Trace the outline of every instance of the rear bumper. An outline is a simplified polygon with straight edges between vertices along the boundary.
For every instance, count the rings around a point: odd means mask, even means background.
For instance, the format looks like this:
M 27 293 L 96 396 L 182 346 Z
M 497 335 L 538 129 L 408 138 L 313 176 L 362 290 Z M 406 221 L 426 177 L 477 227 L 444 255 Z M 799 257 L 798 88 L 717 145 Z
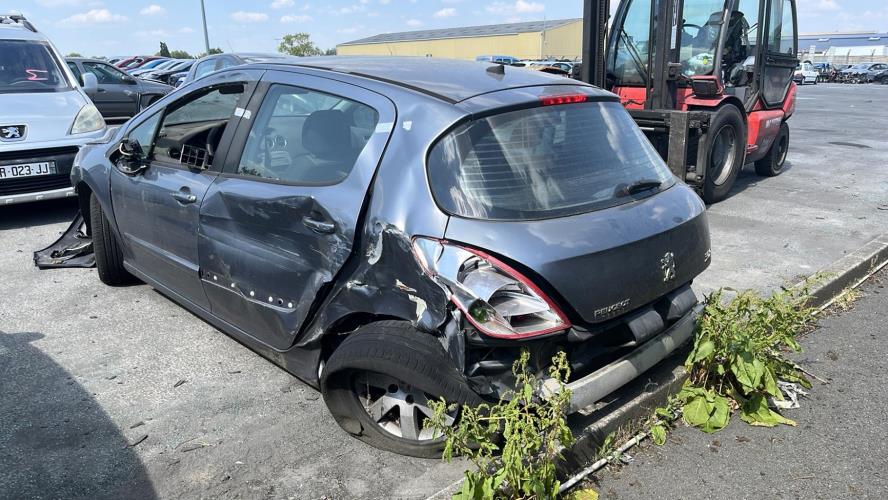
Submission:
M 692 338 L 696 325 L 696 321 L 703 309 L 703 305 L 697 305 L 667 329 L 626 355 L 582 378 L 566 385 L 571 392 L 570 414 L 594 404 L 651 368 L 671 354 Z M 557 390 L 557 384 L 552 378 L 543 382 L 544 391 Z

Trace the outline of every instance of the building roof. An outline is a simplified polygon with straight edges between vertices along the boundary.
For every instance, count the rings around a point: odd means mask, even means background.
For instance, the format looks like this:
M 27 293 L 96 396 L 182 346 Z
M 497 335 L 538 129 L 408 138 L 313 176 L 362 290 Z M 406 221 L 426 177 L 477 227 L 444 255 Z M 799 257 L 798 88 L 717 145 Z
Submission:
M 459 102 L 481 94 L 512 88 L 543 85 L 587 85 L 581 82 L 563 77 L 509 66 L 500 66 L 489 63 L 439 58 L 392 56 L 331 56 L 319 57 L 294 58 L 286 61 L 268 61 L 268 66 L 301 66 L 338 72 L 376 80 L 414 90 L 450 102 Z M 504 73 L 487 71 L 491 67 L 502 68 Z
M 798 38 L 798 44 L 799 50 L 807 50 L 810 45 L 814 45 L 818 51 L 825 50 L 831 47 L 835 48 L 888 45 L 888 33 L 871 32 L 867 33 L 856 32 L 854 33 L 824 33 L 800 34 Z
M 354 45 L 433 40 L 441 39 L 464 38 L 513 35 L 523 33 L 541 32 L 577 22 L 582 22 L 581 18 L 525 22 L 439 29 L 380 34 L 373 36 L 343 43 L 338 45 Z

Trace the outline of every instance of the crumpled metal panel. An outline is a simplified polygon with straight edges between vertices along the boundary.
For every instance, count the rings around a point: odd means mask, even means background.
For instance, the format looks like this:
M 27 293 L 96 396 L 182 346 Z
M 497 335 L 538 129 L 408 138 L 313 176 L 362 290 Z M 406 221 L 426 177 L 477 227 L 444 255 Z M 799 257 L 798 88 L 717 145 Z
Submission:
M 95 266 L 95 259 L 91 237 L 86 234 L 86 226 L 83 216 L 78 212 L 73 221 L 59 239 L 49 246 L 34 253 L 34 261 L 36 266 L 41 269 L 60 268 L 90 268 Z

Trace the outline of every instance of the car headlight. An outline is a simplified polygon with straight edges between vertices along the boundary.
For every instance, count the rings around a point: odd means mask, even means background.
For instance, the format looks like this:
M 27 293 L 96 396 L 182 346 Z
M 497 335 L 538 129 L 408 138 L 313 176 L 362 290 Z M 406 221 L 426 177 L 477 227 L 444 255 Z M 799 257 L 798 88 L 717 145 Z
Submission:
M 90 103 L 83 106 L 75 119 L 71 129 L 70 134 L 80 134 L 97 131 L 105 128 L 106 124 L 100 113 L 94 104 Z

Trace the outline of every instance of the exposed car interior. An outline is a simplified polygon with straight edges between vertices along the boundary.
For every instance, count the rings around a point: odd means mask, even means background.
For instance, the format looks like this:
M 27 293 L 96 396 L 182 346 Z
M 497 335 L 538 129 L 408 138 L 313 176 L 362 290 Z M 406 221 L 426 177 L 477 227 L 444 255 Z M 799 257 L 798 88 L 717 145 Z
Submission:
M 251 131 L 238 170 L 239 174 L 297 183 L 318 184 L 329 184 L 338 182 L 347 177 L 376 127 L 378 116 L 377 112 L 366 105 L 328 94 L 287 86 L 278 86 L 270 91 Z

